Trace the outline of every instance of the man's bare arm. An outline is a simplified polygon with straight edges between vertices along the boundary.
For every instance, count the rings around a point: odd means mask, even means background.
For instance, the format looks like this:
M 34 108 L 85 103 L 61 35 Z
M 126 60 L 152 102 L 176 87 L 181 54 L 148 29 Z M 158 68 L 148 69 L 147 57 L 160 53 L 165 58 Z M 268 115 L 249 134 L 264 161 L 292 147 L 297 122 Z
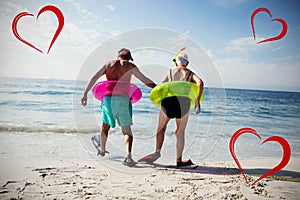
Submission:
M 154 88 L 156 85 L 152 80 L 147 77 L 142 73 L 140 71 L 137 67 L 134 67 L 133 70 L 133 75 L 146 85 L 151 88 Z
M 106 69 L 107 65 L 104 65 L 91 79 L 88 84 L 84 92 L 83 96 L 81 100 L 81 104 L 84 106 L 88 105 L 87 104 L 87 95 L 90 90 L 98 79 L 103 75 Z

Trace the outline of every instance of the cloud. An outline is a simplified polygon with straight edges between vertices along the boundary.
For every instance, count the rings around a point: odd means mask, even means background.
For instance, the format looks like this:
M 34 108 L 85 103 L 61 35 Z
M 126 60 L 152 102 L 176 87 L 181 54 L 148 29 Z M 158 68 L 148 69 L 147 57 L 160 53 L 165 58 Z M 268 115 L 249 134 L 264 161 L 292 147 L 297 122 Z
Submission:
M 70 23 L 66 23 L 64 28 L 63 37 L 63 42 L 69 45 L 70 46 L 81 46 L 81 48 L 85 48 L 92 45 L 93 43 L 91 39 L 93 38 L 95 39 L 98 35 L 99 37 L 98 33 L 96 36 L 95 33 L 96 31 L 89 29 L 90 30 L 82 29 L 78 26 L 75 24 Z
M 205 52 L 211 60 L 212 59 L 214 58 L 214 55 L 211 49 L 204 48 L 203 46 L 200 47 L 204 50 L 202 51 L 206 51 Z
M 254 47 L 256 45 L 254 41 L 253 43 L 253 38 L 251 37 L 239 37 L 241 38 L 234 39 L 230 41 L 228 45 L 224 48 L 226 52 L 241 51 L 247 51 Z
M 234 39 L 229 42 L 230 43 L 226 45 L 224 49 L 226 53 L 227 52 L 247 52 L 251 51 L 256 50 L 258 46 L 256 43 L 256 41 L 259 41 L 262 39 L 258 38 L 256 39 L 258 40 L 254 41 L 253 37 L 240 37 L 235 39 Z M 268 46 L 266 43 L 264 46 L 260 45 L 260 47 L 264 47 Z
M 109 10 L 114 11 L 115 9 L 115 8 L 112 4 L 108 4 L 104 6 L 106 7 L 104 8 L 108 8 Z
M 285 48 L 283 47 L 278 47 L 273 49 L 272 48 L 272 52 L 280 51 Z
M 75 7 L 84 17 L 88 18 L 93 17 L 91 18 L 97 19 L 98 17 L 98 16 L 87 10 L 83 8 L 83 6 L 79 3 L 74 0 L 63 0 L 69 3 Z
M 188 39 L 189 41 L 189 36 L 185 33 L 179 33 L 178 31 L 178 35 L 170 37 L 167 38 L 165 42 L 167 43 L 165 44 L 176 44 L 177 47 L 175 47 L 176 50 L 186 46 Z
M 230 88 L 241 88 L 256 89 L 279 90 L 283 90 L 300 91 L 300 81 L 298 77 L 300 73 L 299 62 L 295 63 L 287 62 L 283 65 L 281 63 L 269 62 L 255 62 L 251 61 L 247 58 L 237 57 L 227 57 L 229 58 L 215 60 L 214 62 L 218 69 L 221 75 L 224 82 L 225 87 Z
M 4 6 L 0 6 L 1 10 L 1 11 L 12 12 L 17 11 L 21 11 L 23 9 L 22 6 L 17 4 L 16 2 L 12 1 L 4 1 L 2 2 Z

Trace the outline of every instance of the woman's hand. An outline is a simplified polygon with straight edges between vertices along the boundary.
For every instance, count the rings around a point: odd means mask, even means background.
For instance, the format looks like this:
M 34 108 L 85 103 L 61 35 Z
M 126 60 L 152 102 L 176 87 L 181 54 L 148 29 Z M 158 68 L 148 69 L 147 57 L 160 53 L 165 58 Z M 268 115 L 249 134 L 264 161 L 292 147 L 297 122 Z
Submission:
M 201 111 L 201 107 L 199 101 L 196 101 L 195 106 L 196 110 L 196 114 L 199 114 Z

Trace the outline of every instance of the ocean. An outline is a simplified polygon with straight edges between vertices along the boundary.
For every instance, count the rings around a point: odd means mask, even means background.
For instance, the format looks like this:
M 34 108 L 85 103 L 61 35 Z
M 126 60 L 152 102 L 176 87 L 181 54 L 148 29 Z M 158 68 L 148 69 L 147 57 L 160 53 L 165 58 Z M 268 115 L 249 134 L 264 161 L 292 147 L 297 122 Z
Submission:
M 99 133 L 101 126 L 101 115 L 100 102 L 95 99 L 90 92 L 88 98 L 88 104 L 85 108 L 79 103 L 87 83 L 86 81 L 16 78 L 0 78 L 0 89 L 0 158 L 31 158 L 38 157 L 71 158 L 79 158 L 100 159 L 96 156 L 96 151 L 90 140 L 91 136 Z M 194 109 L 190 110 L 190 116 L 186 131 L 184 158 L 190 158 L 195 162 L 232 160 L 229 149 L 229 141 L 234 132 L 243 127 L 249 127 L 255 129 L 261 137 L 260 139 L 249 133 L 240 136 L 235 145 L 235 153 L 239 159 L 258 158 L 282 158 L 282 147 L 276 142 L 261 143 L 267 138 L 275 135 L 285 138 L 290 145 L 292 157 L 300 157 L 300 93 L 294 92 L 269 91 L 234 89 L 205 88 L 205 97 L 201 107 L 201 115 L 196 115 Z M 155 150 L 155 134 L 158 118 L 159 108 L 151 104 L 149 97 L 151 89 L 137 82 L 143 93 L 142 99 L 133 105 L 133 117 L 134 123 L 132 127 L 134 138 L 133 153 L 134 160 Z M 107 150 L 111 153 L 103 159 L 112 159 L 125 155 L 124 139 L 119 126 L 110 130 L 107 146 Z M 173 162 L 175 158 L 175 152 L 176 138 L 174 133 L 175 129 L 175 121 L 171 120 L 168 127 L 162 152 L 162 158 L 167 162 Z

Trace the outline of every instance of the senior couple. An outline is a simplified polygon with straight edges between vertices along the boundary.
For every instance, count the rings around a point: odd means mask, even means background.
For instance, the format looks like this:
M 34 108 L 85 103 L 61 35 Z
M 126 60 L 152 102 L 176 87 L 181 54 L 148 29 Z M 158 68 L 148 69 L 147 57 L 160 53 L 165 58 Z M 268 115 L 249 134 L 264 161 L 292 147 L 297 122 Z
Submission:
M 101 104 L 102 116 L 102 127 L 100 137 L 93 137 L 92 140 L 96 141 L 96 145 L 99 155 L 103 156 L 107 153 L 106 148 L 106 143 L 110 127 L 115 127 L 115 121 L 117 120 L 125 139 L 126 154 L 123 164 L 132 167 L 137 163 L 132 158 L 131 149 L 132 151 L 133 137 L 131 127 L 133 125 L 132 116 L 132 105 L 129 97 L 108 95 L 104 97 Z M 155 161 L 161 156 L 160 152 L 163 145 L 165 132 L 170 119 L 175 118 L 176 122 L 176 167 L 180 168 L 180 167 L 193 164 L 191 160 L 185 161 L 181 160 L 185 142 L 185 130 L 188 119 L 191 100 L 187 97 L 177 96 L 172 97 L 168 97 L 162 100 L 160 110 L 156 135 L 156 148 L 154 153 L 150 154 L 145 161 L 151 163 Z M 101 67 L 97 73 L 91 78 L 84 92 L 81 102 L 83 106 L 87 106 L 87 96 L 89 91 L 100 77 L 105 75 L 107 80 L 116 80 L 130 83 L 132 75 L 133 75 L 143 83 L 151 88 L 157 87 L 155 83 L 141 72 L 136 65 L 132 63 L 133 59 L 131 53 L 128 49 L 123 48 L 118 51 L 117 58 L 114 60 L 109 61 Z M 186 81 L 194 83 L 199 86 L 199 93 L 195 102 L 196 114 L 199 114 L 201 109 L 200 104 L 200 99 L 203 89 L 203 82 L 196 74 L 187 68 L 189 63 L 187 54 L 179 54 L 174 60 L 176 67 L 171 69 L 161 82 L 178 81 Z

